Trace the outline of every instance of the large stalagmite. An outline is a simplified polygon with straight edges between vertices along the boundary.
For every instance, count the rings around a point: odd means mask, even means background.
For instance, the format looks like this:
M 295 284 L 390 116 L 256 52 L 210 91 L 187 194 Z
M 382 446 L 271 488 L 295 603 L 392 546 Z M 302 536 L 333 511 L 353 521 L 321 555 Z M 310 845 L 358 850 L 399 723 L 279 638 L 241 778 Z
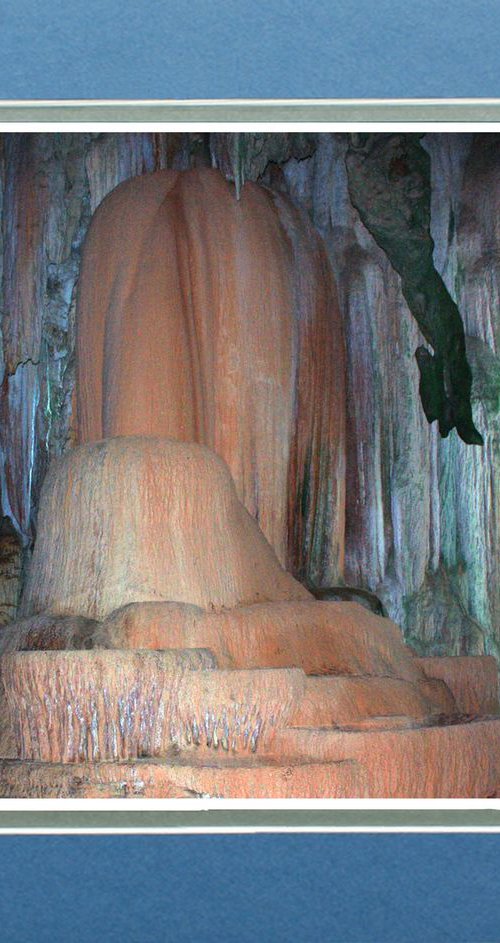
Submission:
M 155 173 L 118 188 L 97 212 L 88 237 L 80 286 L 77 395 L 80 444 L 52 466 L 43 485 L 36 547 L 22 603 L 22 621 L 9 627 L 0 641 L 3 690 L 0 771 L 0 795 L 67 796 L 389 797 L 492 796 L 500 789 L 500 726 L 498 697 L 490 659 L 420 659 L 404 644 L 397 626 L 355 604 L 317 601 L 282 565 L 286 560 L 297 574 L 320 580 L 337 573 L 342 561 L 344 500 L 344 436 L 343 348 L 332 279 L 319 238 L 290 203 L 255 186 L 245 187 L 239 204 L 229 186 L 216 172 Z M 316 525 L 319 513 L 325 529 L 321 538 Z
M 79 291 L 77 335 L 77 405 L 79 441 L 87 442 L 118 435 L 168 436 L 209 446 L 227 462 L 241 500 L 258 522 L 282 563 L 301 575 L 329 585 L 336 582 L 343 568 L 345 447 L 344 346 L 334 285 L 323 244 L 304 214 L 285 199 L 251 183 L 245 186 L 238 202 L 233 188 L 217 171 L 199 170 L 182 173 L 166 171 L 135 178 L 117 187 L 97 209 L 86 240 Z

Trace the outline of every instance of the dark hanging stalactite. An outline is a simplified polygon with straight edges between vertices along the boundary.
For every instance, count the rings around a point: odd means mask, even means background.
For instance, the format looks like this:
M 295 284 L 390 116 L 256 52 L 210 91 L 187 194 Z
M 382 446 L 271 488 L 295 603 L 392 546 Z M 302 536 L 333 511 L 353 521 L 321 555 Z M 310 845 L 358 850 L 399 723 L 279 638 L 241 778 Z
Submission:
M 419 142 L 420 135 L 352 134 L 346 157 L 349 195 L 365 226 L 385 253 L 401 279 L 402 293 L 426 340 L 434 348 L 434 355 L 421 345 L 415 353 L 420 373 L 420 395 L 424 411 L 429 422 L 438 420 L 440 435 L 445 438 L 454 426 L 465 443 L 483 445 L 483 439 L 473 424 L 471 402 L 472 374 L 466 357 L 464 328 L 460 314 L 433 262 L 434 245 L 430 232 L 431 177 L 430 158 Z

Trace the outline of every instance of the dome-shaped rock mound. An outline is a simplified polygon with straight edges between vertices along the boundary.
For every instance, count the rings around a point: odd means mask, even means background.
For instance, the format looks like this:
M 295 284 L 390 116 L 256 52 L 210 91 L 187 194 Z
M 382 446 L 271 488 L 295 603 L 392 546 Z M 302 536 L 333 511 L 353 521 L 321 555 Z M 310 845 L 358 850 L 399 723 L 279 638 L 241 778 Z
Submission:
M 165 438 L 137 437 L 115 437 L 75 448 L 53 464 L 46 478 L 41 496 L 37 541 L 22 604 L 23 615 L 46 611 L 100 619 L 128 602 L 170 600 L 194 604 L 208 610 L 228 608 L 257 602 L 310 599 L 310 594 L 281 567 L 272 548 L 238 498 L 232 478 L 224 462 L 206 447 Z

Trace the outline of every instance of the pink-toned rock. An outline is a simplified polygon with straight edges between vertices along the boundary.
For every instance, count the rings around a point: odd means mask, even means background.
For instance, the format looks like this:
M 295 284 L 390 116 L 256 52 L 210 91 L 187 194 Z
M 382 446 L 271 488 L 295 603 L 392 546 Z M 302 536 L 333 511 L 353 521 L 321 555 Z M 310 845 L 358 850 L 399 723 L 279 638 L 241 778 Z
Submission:
M 19 758 L 56 762 L 94 761 L 171 755 L 188 746 L 226 753 L 255 752 L 270 749 L 277 731 L 283 727 L 303 696 L 305 677 L 300 670 L 217 671 L 214 656 L 205 650 L 161 651 L 24 652 L 2 656 L 2 678 Z
M 460 712 L 457 706 L 455 699 L 451 690 L 443 680 L 426 678 L 425 680 L 417 682 L 420 691 L 427 699 L 431 701 L 438 710 L 443 719 L 453 719 L 458 720 L 460 717 Z
M 291 754 L 303 762 L 313 757 L 315 762 L 331 762 L 350 759 L 358 762 L 366 769 L 368 795 L 372 798 L 482 798 L 496 795 L 500 790 L 500 723 L 497 719 L 460 724 L 396 730 L 386 729 L 349 732 L 302 727 L 283 731 L 276 746 L 284 755 Z
M 146 760 L 91 764 L 54 764 L 7 761 L 0 761 L 0 798 L 16 798 L 29 796 L 35 798 L 125 798 L 199 799 L 212 798 L 282 799 L 299 798 L 322 799 L 366 798 L 366 772 L 359 764 L 349 761 L 334 763 L 310 763 L 233 760 L 220 765 L 197 761 L 192 755 L 187 759 L 178 758 L 168 766 L 164 761 Z
M 452 657 L 433 657 L 419 658 L 418 661 L 427 677 L 444 681 L 453 694 L 460 714 L 476 717 L 500 714 L 499 694 L 498 665 L 493 656 L 454 656 Z
M 52 465 L 44 483 L 40 505 L 37 540 L 20 611 L 25 617 L 43 611 L 100 619 L 127 602 L 162 599 L 193 603 L 206 609 L 218 609 L 268 600 L 300 600 L 312 598 L 305 588 L 283 570 L 255 521 L 239 501 L 229 472 L 223 461 L 203 446 L 152 437 L 120 437 L 75 448 Z
M 389 620 L 375 615 L 356 603 L 323 602 L 300 600 L 257 604 L 216 612 L 205 612 L 196 607 L 157 603 L 137 603 L 112 613 L 101 626 L 97 637 L 106 647 L 123 648 L 207 647 L 214 651 L 221 667 L 251 668 L 266 667 L 301 667 L 307 674 L 387 676 L 413 681 L 423 681 L 425 677 L 417 661 L 404 643 L 399 628 Z
M 303 698 L 290 718 L 290 725 L 301 727 L 331 727 L 351 729 L 359 729 L 368 725 L 388 727 L 435 723 L 442 717 L 440 706 L 425 696 L 422 686 L 393 678 L 330 677 L 326 678 L 308 678 Z
M 282 563 L 330 585 L 341 574 L 343 565 L 345 420 L 344 341 L 333 279 L 323 242 L 306 215 L 285 198 L 249 182 L 237 201 L 234 188 L 215 170 L 199 169 L 186 172 L 163 171 L 134 178 L 117 187 L 96 209 L 86 240 L 79 283 L 77 322 L 77 405 L 80 442 L 120 435 L 155 435 L 200 442 L 222 456 L 231 470 L 241 500 L 260 525 Z

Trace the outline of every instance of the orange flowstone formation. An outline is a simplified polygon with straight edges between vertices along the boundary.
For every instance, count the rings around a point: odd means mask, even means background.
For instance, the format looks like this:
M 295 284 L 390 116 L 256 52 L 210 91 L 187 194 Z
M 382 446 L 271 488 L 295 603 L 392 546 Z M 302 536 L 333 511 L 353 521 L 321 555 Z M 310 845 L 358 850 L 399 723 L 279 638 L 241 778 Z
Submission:
M 134 435 L 78 447 L 58 461 L 44 481 L 37 543 L 22 605 L 24 619 L 5 630 L 0 647 L 4 698 L 1 711 L 4 723 L 0 794 L 65 795 L 229 796 L 233 797 L 458 796 L 493 795 L 500 784 L 500 720 L 462 721 L 499 712 L 490 658 L 444 659 L 441 679 L 438 659 L 419 659 L 405 646 L 396 625 L 355 603 L 317 601 L 283 569 L 258 527 L 238 499 L 224 463 L 203 446 Z
M 204 444 L 226 460 L 240 499 L 254 517 L 282 563 L 332 585 L 342 570 L 345 496 L 345 375 L 343 334 L 335 289 L 324 245 L 305 214 L 283 197 L 254 184 L 246 184 L 238 201 L 233 188 L 215 169 L 183 172 L 164 171 L 135 178 L 117 187 L 97 209 L 87 235 L 79 285 L 77 332 L 77 386 L 76 405 L 79 440 L 83 443 L 114 436 L 151 435 Z
M 76 448 L 54 463 L 45 480 L 40 507 L 38 537 L 21 607 L 21 615 L 46 611 L 101 619 L 126 602 L 161 599 L 192 603 L 206 609 L 230 608 L 264 600 L 310 599 L 310 594 L 281 567 L 256 523 L 238 499 L 233 481 L 224 462 L 208 449 L 198 445 L 151 437 L 118 437 Z
M 165 756 L 194 745 L 232 753 L 267 751 L 277 731 L 284 726 L 303 696 L 305 676 L 299 669 L 250 671 L 220 671 L 215 669 L 209 652 L 186 652 L 94 652 L 90 658 L 88 652 L 25 652 L 4 656 L 2 671 L 11 715 L 14 719 L 17 754 L 23 759 L 65 762 L 115 760 L 149 756 Z
M 241 202 L 216 171 L 164 172 L 133 180 L 115 190 L 96 212 L 85 247 L 78 311 L 78 419 L 81 444 L 53 463 L 42 488 L 36 543 L 18 620 L 0 636 L 0 796 L 308 798 L 493 796 L 500 790 L 500 726 L 496 667 L 490 658 L 419 659 L 404 643 L 398 627 L 355 603 L 317 601 L 286 569 L 330 582 L 342 569 L 344 509 L 344 368 L 341 333 L 332 280 L 322 243 L 302 215 L 284 199 L 253 185 L 244 187 Z
M 498 713 L 498 666 L 494 656 L 468 656 L 450 657 L 430 657 L 418 659 L 419 663 L 428 678 L 438 678 L 444 681 L 453 695 L 459 712 L 463 715 L 472 717 Z
M 6 760 L 0 762 L 1 792 L 3 798 L 15 798 L 21 795 L 42 798 L 135 798 L 194 799 L 240 797 L 249 797 L 255 799 L 276 799 L 311 796 L 322 799 L 360 797 L 368 796 L 366 772 L 354 761 L 323 763 L 292 763 L 285 765 L 277 763 L 250 761 L 205 762 L 201 764 L 194 759 L 190 761 L 141 760 L 128 762 L 115 762 L 62 764 L 22 763 Z

